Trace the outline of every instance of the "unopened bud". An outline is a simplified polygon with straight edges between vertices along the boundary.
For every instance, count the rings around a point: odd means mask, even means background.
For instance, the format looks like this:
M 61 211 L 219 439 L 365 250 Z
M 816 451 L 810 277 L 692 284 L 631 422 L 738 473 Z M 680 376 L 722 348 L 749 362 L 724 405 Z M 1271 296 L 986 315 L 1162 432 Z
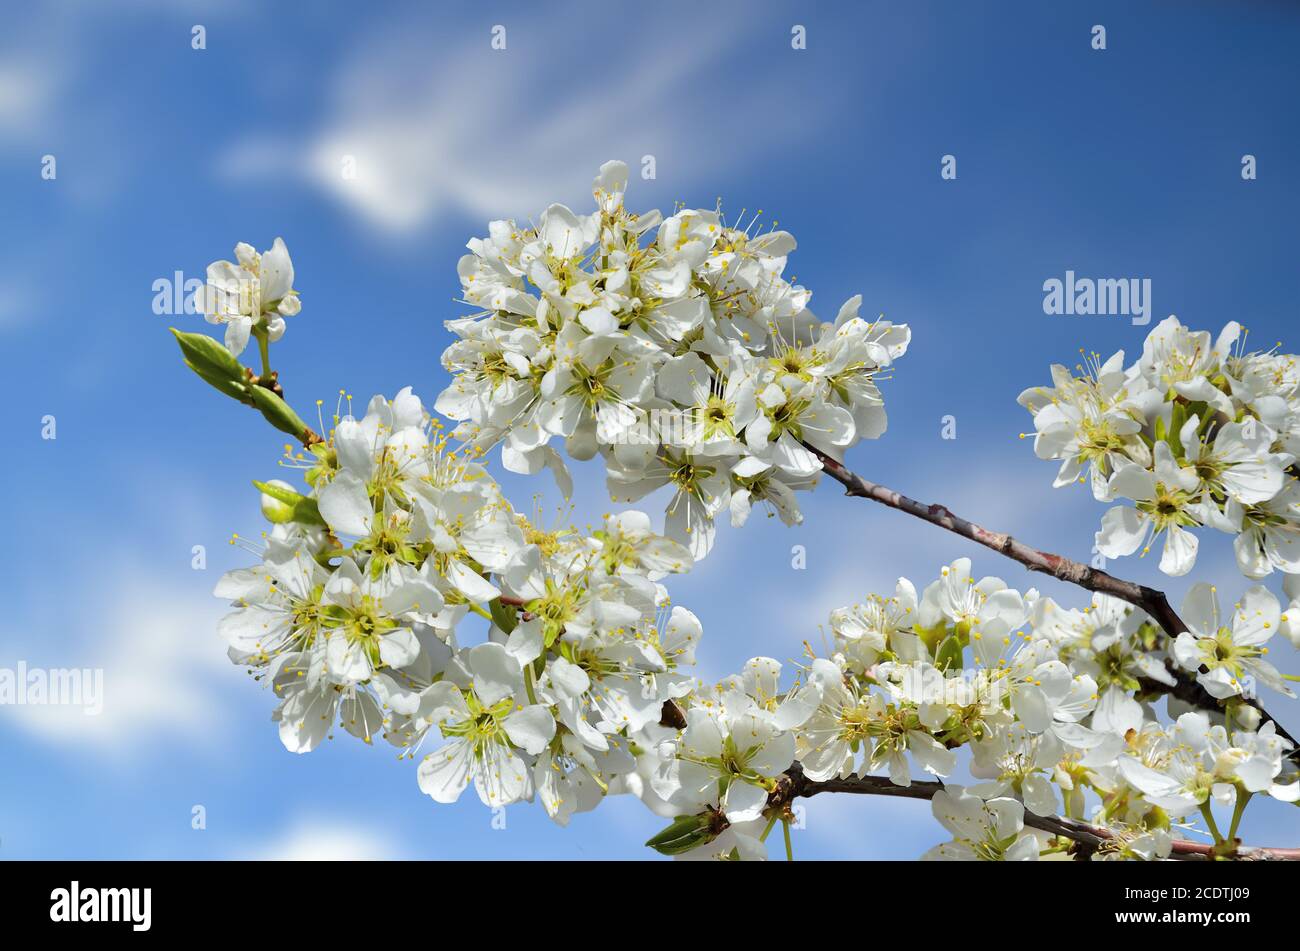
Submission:
M 713 840 L 719 834 L 713 830 L 709 815 L 705 814 L 678 817 L 665 829 L 647 841 L 646 845 L 665 855 L 676 855 L 684 853 Z
M 268 521 L 277 524 L 286 524 L 294 521 L 295 511 L 295 506 L 263 491 L 261 495 L 261 511 Z M 281 480 L 269 480 L 265 485 L 289 492 L 294 492 L 292 486 Z

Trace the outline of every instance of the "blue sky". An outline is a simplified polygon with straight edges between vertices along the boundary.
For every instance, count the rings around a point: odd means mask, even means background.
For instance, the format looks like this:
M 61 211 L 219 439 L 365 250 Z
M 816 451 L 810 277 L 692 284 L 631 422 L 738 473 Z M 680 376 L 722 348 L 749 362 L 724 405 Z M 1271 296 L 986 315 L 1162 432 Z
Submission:
M 1053 491 L 1053 468 L 1016 437 L 1031 424 L 1014 397 L 1080 348 L 1137 353 L 1147 330 L 1123 318 L 1045 316 L 1042 282 L 1065 275 L 1150 278 L 1155 322 L 1171 313 L 1200 330 L 1239 319 L 1259 344 L 1294 348 L 1296 222 L 1300 219 L 1300 134 L 1295 116 L 1300 11 L 1284 3 L 1254 3 L 1248 18 L 1228 4 L 1039 3 L 667 4 L 380 4 L 118 3 L 44 3 L 0 38 L 0 235 L 0 350 L 9 379 L 0 424 L 5 472 L 0 666 L 104 667 L 105 713 L 0 706 L 0 857 L 638 857 L 659 823 L 635 802 L 612 801 L 561 831 L 532 806 L 511 807 L 502 831 L 473 797 L 439 808 L 418 792 L 413 765 L 344 737 L 305 757 L 285 753 L 269 720 L 272 697 L 225 661 L 211 589 L 220 572 L 246 562 L 225 540 L 261 529 L 250 479 L 273 477 L 283 438 L 188 375 L 165 328 L 201 329 L 201 318 L 153 314 L 154 280 L 198 276 L 242 239 L 263 248 L 282 235 L 292 253 L 303 303 L 275 357 L 291 399 L 303 412 L 343 387 L 361 399 L 412 384 L 430 403 L 448 379 L 440 366 L 462 245 L 494 217 L 528 217 L 557 199 L 585 209 L 591 177 L 604 159 L 656 156 L 657 179 L 631 182 L 629 205 L 669 209 L 674 202 L 764 210 L 800 241 L 787 271 L 813 290 L 813 310 L 831 318 L 846 297 L 913 328 L 913 345 L 885 390 L 892 425 L 883 439 L 854 448 L 849 463 L 866 476 L 1071 557 L 1087 557 L 1102 509 L 1085 489 Z M 977 570 L 1081 604 L 1076 594 L 946 534 L 825 486 L 806 500 L 799 530 L 757 518 L 741 531 L 724 527 L 712 556 L 671 590 L 704 621 L 701 674 L 716 678 L 758 653 L 793 659 L 833 608 L 970 554 Z M 820 796 L 794 842 L 798 856 L 912 858 L 944 837 L 923 803 Z M 1199 579 L 1243 591 L 1226 536 L 1206 537 L 1193 575 L 1170 583 L 1149 560 L 1112 563 L 1115 572 L 1181 593 Z M 1300 812 L 1268 803 L 1250 810 L 1244 833 L 1261 844 L 1296 844 Z M 579 468 L 578 523 L 608 508 L 599 469 Z M 517 505 L 537 491 L 556 504 L 548 481 L 503 478 Z M 1258 181 L 1241 180 L 1241 156 L 1257 156 Z M 942 155 L 957 157 L 957 180 L 940 180 Z M 791 569 L 791 545 L 806 546 L 807 570 Z M 792 25 L 806 26 L 807 50 L 791 50 Z M 1106 26 L 1107 50 L 1090 48 L 1092 25 Z M 507 27 L 507 49 L 489 48 L 494 24 Z M 939 438 L 946 414 L 957 417 L 957 440 Z M 193 545 L 206 546 L 207 570 L 191 568 Z M 206 27 L 206 50 L 191 49 L 193 25 Z M 44 416 L 56 417 L 57 439 L 40 438 Z M 356 179 L 339 174 L 343 155 L 357 158 Z M 1267 697 L 1292 729 L 1300 714 Z M 206 808 L 206 829 L 191 829 L 193 806 Z M 57 178 L 41 178 L 45 155 L 55 156 Z M 1282 667 L 1300 671 L 1288 648 L 1278 647 Z

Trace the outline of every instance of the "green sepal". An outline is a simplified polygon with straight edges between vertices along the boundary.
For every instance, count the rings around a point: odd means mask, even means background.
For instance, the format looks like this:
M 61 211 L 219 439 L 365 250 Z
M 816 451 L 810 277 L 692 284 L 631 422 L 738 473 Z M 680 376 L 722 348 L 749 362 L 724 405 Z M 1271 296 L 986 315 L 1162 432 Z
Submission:
M 930 627 L 913 626 L 913 631 L 930 651 L 935 652 L 938 646 L 950 633 L 946 621 L 941 619 L 938 623 Z
M 1160 829 L 1167 830 L 1171 828 L 1171 821 L 1168 813 L 1161 807 L 1152 806 L 1149 811 L 1143 818 L 1142 823 L 1143 827 L 1150 829 Z
M 324 526 L 326 523 L 319 511 L 317 500 L 265 482 L 254 480 L 253 485 L 264 494 L 290 507 L 292 514 L 291 521 L 303 524 Z
M 512 605 L 505 605 L 498 596 L 489 602 L 489 607 L 493 623 L 502 631 L 507 634 L 512 633 L 518 622 L 518 610 Z
M 1172 409 L 1170 423 L 1165 438 L 1175 460 L 1183 458 L 1185 452 L 1181 442 L 1181 429 L 1189 417 L 1186 404 L 1182 403 L 1175 403 Z
M 963 647 L 956 635 L 950 635 L 939 645 L 935 655 L 935 667 L 941 671 L 954 670 L 960 669 L 963 665 Z

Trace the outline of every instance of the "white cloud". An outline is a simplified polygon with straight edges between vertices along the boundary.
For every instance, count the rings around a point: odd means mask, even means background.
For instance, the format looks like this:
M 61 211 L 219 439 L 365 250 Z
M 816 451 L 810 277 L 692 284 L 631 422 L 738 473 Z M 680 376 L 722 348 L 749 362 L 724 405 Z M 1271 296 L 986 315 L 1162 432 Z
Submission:
M 618 156 L 635 166 L 646 153 L 656 156 L 659 176 L 680 187 L 699 174 L 799 134 L 816 120 L 816 107 L 781 113 L 778 135 L 772 118 L 782 91 L 763 70 L 723 71 L 719 57 L 744 40 L 755 20 L 694 6 L 689 31 L 670 15 L 639 27 L 634 43 L 612 39 L 627 29 L 617 13 L 580 6 L 509 18 L 507 50 L 491 51 L 485 26 L 478 43 L 463 35 L 431 51 L 428 28 L 402 23 L 369 36 L 336 75 L 327 115 L 306 134 L 262 133 L 237 142 L 218 161 L 218 173 L 237 179 L 296 178 L 316 185 L 381 230 L 399 234 L 419 229 L 449 210 L 484 218 L 536 214 L 551 200 L 582 202 L 599 163 Z M 355 158 L 356 176 L 348 180 L 342 172 L 345 155 Z M 720 84 L 716 72 L 733 76 Z
M 69 610 L 47 611 L 45 620 L 13 630 L 0 646 L 0 665 L 13 671 L 22 660 L 31 668 L 102 670 L 102 713 L 90 716 L 82 705 L 16 705 L 4 708 L 6 722 L 42 739 L 103 754 L 140 752 L 167 738 L 184 737 L 190 747 L 211 742 L 218 732 L 224 700 L 218 692 L 238 681 L 214 626 L 224 608 L 213 599 L 148 580 L 147 569 L 120 574 L 121 582 L 79 592 Z
M 11 140 L 29 141 L 46 131 L 50 125 L 50 114 L 68 78 L 63 68 L 47 59 L 38 61 L 34 58 L 20 59 L 16 58 L 0 61 L 0 135 Z
M 20 283 L 17 276 L 11 274 L 5 276 L 4 282 L 0 284 L 0 330 L 17 327 L 28 322 L 33 312 L 34 296 L 28 287 Z
M 373 826 L 323 817 L 309 817 L 298 821 L 277 839 L 249 850 L 237 858 L 243 859 L 279 861 L 347 861 L 390 860 L 400 858 L 400 853 L 389 834 Z

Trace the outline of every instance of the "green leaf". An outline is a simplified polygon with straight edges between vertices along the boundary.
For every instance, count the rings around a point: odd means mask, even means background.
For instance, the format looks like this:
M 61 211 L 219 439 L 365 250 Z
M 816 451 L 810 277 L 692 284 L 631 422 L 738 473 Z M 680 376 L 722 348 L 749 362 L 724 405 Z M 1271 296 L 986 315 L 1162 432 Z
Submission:
M 254 385 L 247 388 L 254 405 L 275 428 L 301 441 L 309 428 L 286 403 L 267 388 L 258 385 Z
M 326 524 L 319 511 L 318 505 L 315 499 L 302 495 L 292 490 L 255 480 L 252 484 L 265 495 L 287 506 L 289 510 L 289 517 L 286 521 L 322 526 Z M 269 514 L 272 521 L 279 521 Z
M 518 624 L 518 609 L 512 605 L 503 604 L 499 598 L 495 598 L 490 601 L 489 606 L 493 623 L 506 634 L 510 634 Z
M 713 840 L 717 836 L 711 831 L 709 818 L 707 814 L 679 816 L 666 828 L 645 843 L 649 847 L 665 855 L 678 855 Z

